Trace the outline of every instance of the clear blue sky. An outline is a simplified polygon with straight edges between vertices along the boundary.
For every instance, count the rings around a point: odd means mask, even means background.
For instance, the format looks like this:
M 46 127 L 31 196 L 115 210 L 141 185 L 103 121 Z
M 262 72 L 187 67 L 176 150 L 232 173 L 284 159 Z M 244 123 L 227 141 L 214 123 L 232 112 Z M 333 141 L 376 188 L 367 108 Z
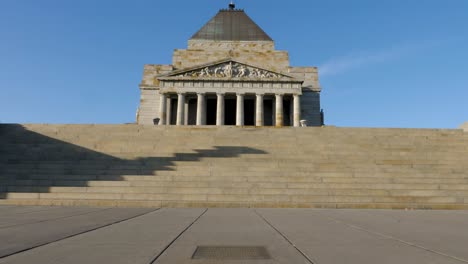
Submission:
M 468 119 L 468 0 L 436 0 L 328 0 L 324 1 L 308 0 L 279 1 L 275 0 L 237 0 L 237 6 L 244 9 L 275 41 L 277 49 L 289 50 L 292 66 L 318 66 L 322 88 L 322 106 L 326 114 L 326 124 L 340 126 L 448 128 L 455 128 Z M 0 6 L 0 123 L 121 123 L 134 122 L 139 99 L 139 85 L 144 64 L 170 64 L 173 48 L 186 48 L 188 39 L 221 8 L 225 8 L 229 0 L 168 1 L 151 0 L 1 0 Z

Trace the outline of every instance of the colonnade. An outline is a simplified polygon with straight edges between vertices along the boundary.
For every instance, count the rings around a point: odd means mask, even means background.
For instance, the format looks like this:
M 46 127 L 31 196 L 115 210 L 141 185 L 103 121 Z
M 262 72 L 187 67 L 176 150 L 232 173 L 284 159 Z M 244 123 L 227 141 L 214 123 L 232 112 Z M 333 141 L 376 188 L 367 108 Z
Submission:
M 207 107 L 206 93 L 197 93 L 196 125 L 201 126 L 206 125 Z M 186 110 L 185 109 L 186 93 L 177 93 L 177 98 L 176 125 L 179 126 L 186 124 L 185 119 L 187 118 L 185 115 Z M 255 94 L 255 126 L 264 126 L 264 94 Z M 217 93 L 216 125 L 221 126 L 225 125 L 225 93 Z M 170 120 L 168 120 L 167 110 L 173 108 L 167 103 L 171 104 L 171 100 L 168 100 L 168 94 L 160 94 L 160 125 L 166 125 L 170 124 Z M 236 93 L 236 126 L 244 126 L 244 107 L 245 93 Z M 283 99 L 286 94 L 275 94 L 275 122 L 276 126 L 283 126 L 284 119 L 283 112 Z M 292 94 L 293 102 L 293 127 L 300 127 L 301 112 L 300 95 L 296 94 Z

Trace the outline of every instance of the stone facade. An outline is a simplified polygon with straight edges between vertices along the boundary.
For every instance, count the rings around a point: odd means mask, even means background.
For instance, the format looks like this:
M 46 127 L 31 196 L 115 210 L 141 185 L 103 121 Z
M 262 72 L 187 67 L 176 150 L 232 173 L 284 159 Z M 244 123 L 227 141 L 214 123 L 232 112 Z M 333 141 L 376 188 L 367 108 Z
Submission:
M 300 120 L 306 120 L 309 126 L 322 126 L 322 119 L 320 111 L 320 94 L 321 90 L 318 79 L 318 69 L 314 67 L 290 67 L 288 52 L 275 50 L 274 42 L 241 10 L 231 9 L 221 11 L 196 34 L 189 40 L 187 49 L 178 49 L 174 51 L 172 65 L 145 65 L 143 79 L 140 85 L 141 99 L 137 117 L 137 124 L 186 125 L 232 125 L 263 126 L 300 126 Z M 216 32 L 220 26 L 220 20 L 225 31 Z M 214 24 L 218 26 L 209 27 Z

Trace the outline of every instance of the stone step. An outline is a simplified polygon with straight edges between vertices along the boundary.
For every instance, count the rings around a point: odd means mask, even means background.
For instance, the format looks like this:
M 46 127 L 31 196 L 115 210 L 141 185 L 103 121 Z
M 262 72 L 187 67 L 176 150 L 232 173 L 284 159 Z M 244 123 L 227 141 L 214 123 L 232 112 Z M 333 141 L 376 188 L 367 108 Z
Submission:
M 299 189 L 321 189 L 325 190 L 336 189 L 370 189 L 393 190 L 468 190 L 467 185 L 462 183 L 435 183 L 431 181 L 389 183 L 375 182 L 358 182 L 326 182 L 322 179 L 298 178 L 285 178 L 269 179 L 264 177 L 252 178 L 237 178 L 228 182 L 218 178 L 210 178 L 206 177 L 197 181 L 192 181 L 186 178 L 179 179 L 175 178 L 169 179 L 163 179 L 124 181 L 83 181 L 75 180 L 53 181 L 39 181 L 41 180 L 27 181 L 3 182 L 0 187 L 0 191 L 16 188 L 19 189 L 25 187 L 39 188 L 46 191 L 50 187 L 92 187 L 96 186 L 103 187 L 163 187 L 186 188 L 234 188 L 247 189 L 270 188 Z
M 461 187 L 468 183 L 468 179 L 464 178 L 454 178 L 450 179 L 436 178 L 390 178 L 392 177 L 384 178 L 373 177 L 363 178 L 334 178 L 312 177 L 302 177 L 264 176 L 238 177 L 233 180 L 228 177 L 221 176 L 221 177 L 214 176 L 204 177 L 152 176 L 138 176 L 111 177 L 74 177 L 53 179 L 49 176 L 45 176 L 41 178 L 25 179 L 10 179 L 6 178 L 0 179 L 1 186 L 146 186 L 144 185 L 155 186 L 184 185 L 188 187 L 193 186 L 222 186 L 236 186 L 242 183 L 249 183 L 249 185 L 240 185 L 246 188 L 259 183 L 263 186 L 267 182 L 277 184 L 284 188 L 288 187 L 282 183 L 288 182 L 288 179 L 309 183 L 341 184 L 419 184 L 444 185 L 463 185 Z
M 279 147 L 288 149 L 300 144 L 306 144 L 305 149 L 312 149 L 314 145 L 320 149 L 329 150 L 342 147 L 346 149 L 354 148 L 400 150 L 404 151 L 417 150 L 421 148 L 428 148 L 436 146 L 440 146 L 442 150 L 449 150 L 451 146 L 457 149 L 462 149 L 468 140 L 459 137 L 446 140 L 433 139 L 422 141 L 418 141 L 411 137 L 407 138 L 401 137 L 391 140 L 375 138 L 351 139 L 344 140 L 334 137 L 319 137 L 314 140 L 290 139 L 283 139 L 263 137 L 237 137 L 233 138 L 229 137 L 221 138 L 216 136 L 212 137 L 208 135 L 201 137 L 186 136 L 184 140 L 180 138 L 184 136 L 167 137 L 164 141 L 158 141 L 153 138 L 148 139 L 135 137 L 125 138 L 120 138 L 109 135 L 102 139 L 87 137 L 83 135 L 83 139 L 77 138 L 64 139 L 56 138 L 48 138 L 43 139 L 38 134 L 39 139 L 35 140 L 30 138 L 15 138 L 7 141 L 4 137 L 2 142 L 8 149 L 15 144 L 20 150 L 28 145 L 34 149 L 46 148 L 55 149 L 63 148 L 73 144 L 77 146 L 86 146 L 90 148 L 108 148 L 124 146 L 136 148 L 156 149 L 157 148 L 181 149 L 198 148 L 211 145 L 220 146 L 241 146 L 245 145 L 254 146 L 260 146 L 271 149 L 274 149 Z M 184 143 L 179 145 L 172 144 L 173 142 Z M 294 137 L 294 134 L 288 136 Z
M 215 181 L 239 182 L 240 181 L 270 181 L 274 182 L 279 181 L 324 182 L 329 183 L 433 183 L 465 183 L 468 179 L 467 175 L 462 173 L 446 175 L 440 174 L 420 174 L 416 173 L 410 174 L 382 173 L 325 173 L 317 172 L 313 173 L 303 172 L 283 172 L 279 171 L 271 172 L 266 171 L 232 172 L 202 173 L 194 173 L 186 172 L 185 174 L 173 170 L 173 172 L 158 172 L 154 175 L 144 174 L 93 174 L 53 174 L 49 173 L 43 174 L 30 174 L 0 175 L 0 182 L 13 184 L 20 183 L 28 184 L 37 181 L 54 182 L 77 181 L 178 181 L 189 181 L 193 182 L 214 180 Z
M 168 167 L 161 169 L 71 169 L 14 169 L 2 169 L 1 174 L 22 177 L 28 177 L 28 175 L 49 175 L 53 176 L 68 175 L 163 175 L 186 176 L 228 175 L 247 176 L 257 172 L 261 175 L 269 173 L 284 175 L 310 175 L 316 173 L 342 173 L 367 174 L 371 173 L 379 175 L 385 173 L 391 174 L 408 175 L 424 173 L 432 174 L 430 173 L 449 174 L 454 173 L 458 175 L 467 171 L 465 167 L 448 167 L 433 166 L 429 166 L 407 167 L 396 166 L 392 167 L 364 166 L 359 167 L 333 166 L 301 167 L 290 168 L 260 167 L 231 167 L 227 168 L 215 167 L 210 168 L 196 167 L 188 168 L 172 167 Z
M 8 193 L 62 193 L 84 194 L 88 193 L 92 195 L 97 193 L 101 194 L 168 194 L 180 195 L 181 194 L 196 195 L 200 194 L 221 195 L 284 195 L 288 196 L 301 195 L 326 196 L 349 196 L 382 197 L 468 197 L 468 190 L 404 190 L 382 189 L 324 189 L 284 188 L 250 188 L 222 187 L 224 188 L 214 187 L 205 188 L 183 187 L 54 187 L 8 187 L 1 192 Z
M 99 161 L 111 163 L 125 162 L 144 163 L 152 164 L 170 161 L 173 162 L 182 161 L 213 161 L 226 162 L 237 159 L 241 161 L 261 162 L 276 161 L 305 163 L 305 158 L 299 157 L 308 157 L 310 162 L 331 162 L 352 163 L 356 162 L 367 163 L 376 163 L 380 164 L 388 162 L 399 161 L 412 161 L 413 164 L 442 164 L 457 165 L 457 163 L 466 161 L 462 154 L 456 153 L 449 155 L 411 155 L 386 153 L 380 154 L 373 152 L 367 152 L 364 156 L 356 152 L 354 157 L 346 158 L 354 153 L 329 155 L 325 153 L 284 153 L 281 155 L 272 155 L 260 150 L 256 153 L 222 153 L 210 150 L 207 154 L 201 153 L 150 153 L 152 154 L 142 153 L 128 155 L 124 153 L 108 155 L 79 153 L 54 153 L 48 152 L 36 154 L 9 153 L 0 157 L 0 164 L 13 164 L 21 162 L 28 163 L 35 163 L 42 161 L 53 163 L 79 162 L 84 163 L 92 161 Z M 291 159 L 298 156 L 298 160 Z M 257 161 L 252 159 L 258 159 Z
M 62 199 L 9 199 L 7 200 L 0 200 L 0 205 L 14 205 L 37 206 L 90 206 L 94 207 L 98 206 L 105 207 L 139 207 L 160 208 L 164 207 L 177 208 L 187 208 L 192 207 L 201 208 L 205 208 L 209 207 L 214 208 L 327 208 L 340 209 L 344 208 L 365 209 L 435 209 L 468 210 L 468 205 L 464 204 L 453 204 L 415 203 L 400 202 L 392 203 L 316 203 L 300 203 L 296 202 L 292 203 L 278 202 L 210 202 L 203 201 L 199 202 L 195 201 L 164 201 L 130 200 L 80 200 L 74 199 L 70 200 Z
M 455 145 L 460 142 L 465 143 L 468 139 L 467 135 L 458 134 L 445 137 L 435 134 L 429 137 L 421 137 L 409 135 L 410 134 L 389 137 L 383 136 L 360 137 L 343 134 L 331 134 L 327 135 L 321 134 L 312 134 L 308 137 L 292 133 L 281 135 L 258 134 L 256 135 L 241 134 L 234 136 L 223 134 L 212 134 L 200 135 L 175 133 L 170 135 L 166 135 L 159 133 L 153 133 L 152 135 L 132 134 L 121 134 L 120 136 L 114 132 L 98 136 L 94 135 L 100 131 L 90 133 L 73 131 L 74 136 L 67 136 L 63 132 L 50 135 L 33 132 L 20 136 L 11 135 L 1 139 L 6 143 L 35 143 L 50 144 L 59 141 L 67 142 L 68 141 L 90 143 L 98 142 L 101 143 L 113 143 L 118 140 L 122 143 L 139 142 L 146 142 L 152 145 L 170 145 L 173 141 L 160 140 L 162 135 L 165 139 L 194 143 L 186 138 L 212 143 L 217 141 L 222 142 L 228 141 L 235 144 L 235 140 L 243 142 L 251 142 L 255 143 L 262 142 L 293 143 L 318 143 L 324 139 L 328 140 L 332 144 L 354 144 L 359 143 L 365 145 L 371 141 L 378 142 L 384 146 L 413 145 L 417 144 L 426 145 L 445 143 L 449 143 Z M 278 142 L 276 139 L 284 137 L 286 140 Z M 396 145 L 387 144 L 394 141 Z
M 463 197 L 429 196 L 425 197 L 419 196 L 357 196 L 347 195 L 341 196 L 337 195 L 333 196 L 327 195 L 254 195 L 250 194 L 246 195 L 224 194 L 124 194 L 102 193 L 5 193 L 4 196 L 8 199 L 44 199 L 67 200 L 119 200 L 132 201 L 136 200 L 141 201 L 175 201 L 200 203 L 204 202 L 233 203 L 280 203 L 288 205 L 295 204 L 303 204 L 314 203 L 318 204 L 325 203 L 345 204 L 349 203 L 354 204 L 370 204 L 389 203 L 394 204 L 398 203 L 407 204 L 439 204 L 468 205 L 468 197 Z

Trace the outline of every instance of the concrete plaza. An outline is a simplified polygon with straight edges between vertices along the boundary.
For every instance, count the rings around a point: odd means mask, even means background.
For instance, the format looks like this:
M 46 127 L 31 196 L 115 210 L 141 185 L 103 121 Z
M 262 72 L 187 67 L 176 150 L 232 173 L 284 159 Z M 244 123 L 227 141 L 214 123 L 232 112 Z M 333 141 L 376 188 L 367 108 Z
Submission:
M 136 263 L 146 264 L 153 263 L 312 263 L 318 264 L 357 263 L 468 263 L 468 211 L 402 211 L 380 210 L 324 210 L 302 209 L 160 209 L 114 208 L 49 207 L 1 206 L 0 211 L 0 263 Z M 214 247 L 199 254 L 194 254 L 198 247 Z M 266 256 L 255 255 L 261 246 L 266 251 Z

